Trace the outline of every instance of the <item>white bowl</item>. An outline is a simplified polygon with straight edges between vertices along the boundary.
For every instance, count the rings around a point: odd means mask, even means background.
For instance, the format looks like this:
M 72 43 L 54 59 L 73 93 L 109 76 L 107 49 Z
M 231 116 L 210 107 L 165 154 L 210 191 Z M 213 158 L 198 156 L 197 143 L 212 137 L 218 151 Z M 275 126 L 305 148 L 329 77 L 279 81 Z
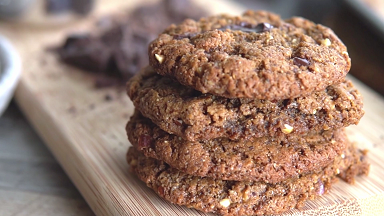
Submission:
M 0 117 L 8 105 L 13 95 L 14 91 L 16 87 L 21 74 L 21 63 L 20 58 L 18 54 L 14 48 L 7 39 L 0 35 L 0 72 L 1 70 L 0 77 Z

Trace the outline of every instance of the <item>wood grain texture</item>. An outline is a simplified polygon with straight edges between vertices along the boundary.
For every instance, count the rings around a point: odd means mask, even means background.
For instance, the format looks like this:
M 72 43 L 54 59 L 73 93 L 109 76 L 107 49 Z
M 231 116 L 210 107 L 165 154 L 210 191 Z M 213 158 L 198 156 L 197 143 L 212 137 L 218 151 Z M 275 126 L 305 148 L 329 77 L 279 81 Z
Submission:
M 95 215 L 68 177 L 57 161 L 22 115 L 15 103 L 11 103 L 4 114 L 0 118 L 0 215 L 5 216 L 20 216 L 24 215 L 33 216 L 55 215 L 60 216 L 77 215 L 90 216 Z
M 98 3 L 103 4 L 89 20 L 83 20 L 71 25 L 58 27 L 54 29 L 19 28 L 11 25 L 0 26 L 0 31 L 11 39 L 19 50 L 24 64 L 24 73 L 16 93 L 17 102 L 89 204 L 96 215 L 207 215 L 200 212 L 171 204 L 158 197 L 132 174 L 128 172 L 128 166 L 125 161 L 125 154 L 129 145 L 125 134 L 124 127 L 133 111 L 133 106 L 124 93 L 113 88 L 100 90 L 93 89 L 93 77 L 68 66 L 59 63 L 55 55 L 46 51 L 46 47 L 58 45 L 69 31 L 92 29 L 95 18 L 103 14 L 112 12 L 124 7 L 131 7 L 141 1 L 115 1 L 102 0 Z M 355 84 L 361 91 L 364 97 L 366 114 L 359 125 L 351 127 L 347 130 L 351 140 L 356 141 L 360 147 L 371 150 L 368 157 L 372 164 L 371 172 L 368 177 L 358 177 L 355 185 L 349 185 L 343 182 L 337 183 L 331 192 L 317 200 L 308 202 L 302 211 L 293 210 L 285 215 L 338 215 L 342 213 L 349 215 L 384 215 L 384 184 L 382 180 L 384 172 L 384 99 L 354 79 Z M 213 13 L 225 12 L 233 14 L 240 14 L 243 9 L 223 1 L 216 0 L 207 2 L 205 8 L 211 9 Z M 111 95 L 114 100 L 108 101 L 104 100 L 106 95 Z M 202 4 L 202 0 L 194 0 Z

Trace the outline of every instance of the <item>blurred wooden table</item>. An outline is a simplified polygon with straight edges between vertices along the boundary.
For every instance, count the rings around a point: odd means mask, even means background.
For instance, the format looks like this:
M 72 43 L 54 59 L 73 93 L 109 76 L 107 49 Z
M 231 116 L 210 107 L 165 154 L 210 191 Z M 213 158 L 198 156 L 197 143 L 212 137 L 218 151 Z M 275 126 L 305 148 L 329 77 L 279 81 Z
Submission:
M 56 160 L 35 132 L 14 103 L 13 102 L 1 118 L 0 116 L 0 215 L 5 216 L 49 216 L 53 215 L 60 216 L 77 215 L 82 216 L 95 215 L 67 176 Z

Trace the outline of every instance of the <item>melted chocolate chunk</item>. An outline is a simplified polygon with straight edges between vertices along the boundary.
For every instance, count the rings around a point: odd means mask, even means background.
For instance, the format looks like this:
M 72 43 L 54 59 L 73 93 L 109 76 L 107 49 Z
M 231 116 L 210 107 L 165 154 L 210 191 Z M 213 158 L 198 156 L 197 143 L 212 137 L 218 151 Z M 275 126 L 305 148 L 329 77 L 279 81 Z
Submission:
M 273 27 L 271 24 L 267 23 L 259 23 L 255 28 L 256 32 L 258 33 L 268 31 L 272 29 Z
M 172 121 L 178 126 L 181 126 L 183 123 L 184 122 L 180 119 L 176 119 Z
M 319 195 L 323 195 L 325 192 L 324 184 L 319 178 L 318 182 L 319 186 L 318 193 Z
M 245 22 L 241 22 L 238 24 L 242 27 L 248 28 L 252 28 L 255 26 L 253 24 Z
M 267 23 L 261 23 L 255 26 L 255 25 L 249 23 L 243 22 L 242 22 L 238 25 L 229 25 L 218 28 L 218 30 L 223 31 L 227 30 L 228 29 L 233 30 L 237 30 L 245 32 L 249 32 L 249 33 L 253 32 L 255 33 L 259 33 L 263 32 L 268 31 L 274 27 L 271 24 Z
M 191 39 L 191 38 L 196 36 L 198 34 L 196 33 L 183 33 L 185 34 L 174 35 L 173 38 L 177 40 L 180 40 L 186 38 Z
M 301 66 L 306 66 L 310 65 L 310 62 L 306 59 L 298 57 L 294 57 L 293 59 L 293 63 L 298 66 L 300 67 Z
M 138 146 L 141 150 L 142 149 L 146 148 L 151 147 L 153 141 L 151 136 L 147 135 L 141 135 L 139 138 L 138 142 Z

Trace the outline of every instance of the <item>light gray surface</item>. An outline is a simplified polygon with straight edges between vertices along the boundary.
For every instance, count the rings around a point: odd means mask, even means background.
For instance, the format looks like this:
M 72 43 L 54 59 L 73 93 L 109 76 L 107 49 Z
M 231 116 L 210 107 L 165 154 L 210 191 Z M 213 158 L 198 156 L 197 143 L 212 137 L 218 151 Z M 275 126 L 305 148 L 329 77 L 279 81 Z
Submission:
M 92 211 L 50 152 L 22 115 L 17 106 L 13 102 L 1 118 L 0 116 L 0 215 L 63 215 L 93 215 Z

